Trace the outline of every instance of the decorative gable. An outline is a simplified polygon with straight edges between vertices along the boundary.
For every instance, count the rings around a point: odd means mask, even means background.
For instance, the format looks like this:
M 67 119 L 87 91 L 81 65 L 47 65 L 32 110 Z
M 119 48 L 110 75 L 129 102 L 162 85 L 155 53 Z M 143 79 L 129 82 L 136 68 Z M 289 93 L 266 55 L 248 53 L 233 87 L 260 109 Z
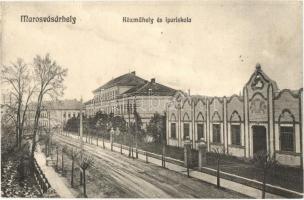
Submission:
M 257 74 L 255 78 L 253 80 L 251 84 L 251 88 L 254 90 L 261 89 L 263 89 L 264 85 L 264 83 L 263 79 L 262 79 L 260 74 Z

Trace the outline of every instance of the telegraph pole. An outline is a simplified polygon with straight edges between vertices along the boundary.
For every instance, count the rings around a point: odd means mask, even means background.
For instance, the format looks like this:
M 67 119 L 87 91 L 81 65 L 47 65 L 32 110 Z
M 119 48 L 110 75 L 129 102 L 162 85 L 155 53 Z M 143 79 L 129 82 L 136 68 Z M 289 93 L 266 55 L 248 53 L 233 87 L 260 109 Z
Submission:
M 83 130 L 82 115 L 82 98 L 81 96 L 81 100 L 80 115 L 80 130 L 79 128 L 80 136 L 80 144 L 81 156 L 81 160 L 82 162 L 83 154 L 83 139 L 82 141 L 83 134 Z
M 138 135 L 138 115 L 136 107 L 136 97 L 135 95 L 134 104 L 134 111 L 135 127 L 135 145 L 136 157 L 138 160 L 138 148 L 137 150 L 138 146 L 138 141 L 137 143 L 138 138 L 137 133 Z
M 80 126 L 79 130 L 80 134 L 80 158 L 82 164 L 83 158 L 83 130 L 82 115 L 82 98 L 81 96 L 81 100 L 80 115 Z M 80 182 L 81 186 L 83 182 L 83 173 L 84 172 L 80 171 Z
M 128 119 L 128 136 L 130 139 L 130 107 L 129 100 L 128 98 L 127 105 Z M 131 145 L 129 140 L 129 158 L 131 155 Z

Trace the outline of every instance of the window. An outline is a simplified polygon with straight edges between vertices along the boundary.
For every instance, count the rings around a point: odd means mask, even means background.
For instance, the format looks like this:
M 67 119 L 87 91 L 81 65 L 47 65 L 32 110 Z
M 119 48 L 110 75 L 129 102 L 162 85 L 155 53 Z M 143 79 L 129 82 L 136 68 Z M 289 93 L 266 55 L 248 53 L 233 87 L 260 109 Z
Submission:
M 198 138 L 197 136 L 198 140 L 201 138 L 204 138 L 204 124 L 197 124 L 197 134 Z
M 213 124 L 213 142 L 216 143 L 220 143 L 221 141 L 221 137 L 220 124 Z
M 189 137 L 189 131 L 190 133 L 189 129 L 190 129 L 189 123 L 184 123 L 184 127 L 183 125 L 184 129 L 183 127 L 184 133 L 184 138 L 185 140 L 188 135 Z
M 176 123 L 171 123 L 171 138 L 176 138 Z
M 291 126 L 281 126 L 280 129 L 280 138 L 281 150 L 284 151 L 293 151 L 294 149 L 294 136 L 293 131 L 294 133 L 294 128 Z
M 234 145 L 241 145 L 240 132 L 241 132 L 240 125 L 231 125 L 231 144 Z

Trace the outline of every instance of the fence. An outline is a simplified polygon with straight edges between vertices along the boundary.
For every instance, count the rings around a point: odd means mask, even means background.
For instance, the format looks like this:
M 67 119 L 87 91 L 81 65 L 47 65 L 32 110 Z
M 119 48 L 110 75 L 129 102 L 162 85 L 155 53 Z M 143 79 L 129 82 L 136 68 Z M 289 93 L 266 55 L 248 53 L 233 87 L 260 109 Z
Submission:
M 40 190 L 40 193 L 43 194 L 47 192 L 50 187 L 51 189 L 51 187 L 47 179 L 41 169 L 37 163 L 36 159 L 34 159 L 34 176 L 36 181 L 39 186 Z

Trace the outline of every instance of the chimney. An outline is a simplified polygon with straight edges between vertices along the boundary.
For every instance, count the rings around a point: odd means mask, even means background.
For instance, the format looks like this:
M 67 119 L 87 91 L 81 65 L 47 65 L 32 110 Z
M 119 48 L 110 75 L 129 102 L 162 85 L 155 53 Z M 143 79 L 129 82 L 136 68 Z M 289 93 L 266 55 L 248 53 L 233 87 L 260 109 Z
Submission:
M 132 71 L 131 74 L 136 75 L 136 71 Z
M 155 78 L 151 78 L 151 83 L 155 83 Z

